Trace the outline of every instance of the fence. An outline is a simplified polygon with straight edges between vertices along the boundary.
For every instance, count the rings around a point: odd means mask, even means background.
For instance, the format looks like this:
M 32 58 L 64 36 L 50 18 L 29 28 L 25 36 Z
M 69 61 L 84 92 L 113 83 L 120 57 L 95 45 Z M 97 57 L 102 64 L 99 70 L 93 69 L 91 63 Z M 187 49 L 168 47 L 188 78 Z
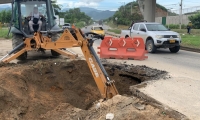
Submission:
M 162 23 L 167 25 L 170 24 L 180 24 L 180 18 L 181 20 L 180 16 L 168 16 L 166 17 L 156 17 L 155 21 L 159 23 Z M 187 25 L 189 21 L 188 17 L 191 15 L 182 15 L 182 24 Z M 163 23 L 163 18 L 166 18 L 166 23 Z
M 168 25 L 171 24 L 178 24 L 183 23 L 181 24 L 187 25 L 190 20 L 189 21 L 188 17 L 198 12 L 200 12 L 200 6 L 193 6 L 195 7 L 186 8 L 182 9 L 182 15 L 180 18 L 179 14 L 180 16 L 180 11 L 179 9 L 177 10 L 168 9 L 167 15 L 166 13 L 164 16 L 161 17 L 159 14 L 160 13 L 157 13 L 160 17 L 156 17 L 156 22 L 157 22 Z M 156 11 L 159 12 L 161 11 Z M 163 13 L 161 14 L 163 15 Z

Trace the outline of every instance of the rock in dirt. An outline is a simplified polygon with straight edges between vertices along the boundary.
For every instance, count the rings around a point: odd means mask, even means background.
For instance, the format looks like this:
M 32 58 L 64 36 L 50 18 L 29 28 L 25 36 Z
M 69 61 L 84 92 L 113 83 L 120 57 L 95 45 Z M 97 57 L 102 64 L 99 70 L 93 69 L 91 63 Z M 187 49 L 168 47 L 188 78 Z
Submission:
M 136 103 L 135 102 L 134 107 L 139 110 L 144 110 L 145 109 L 145 105 L 143 105 L 140 103 Z

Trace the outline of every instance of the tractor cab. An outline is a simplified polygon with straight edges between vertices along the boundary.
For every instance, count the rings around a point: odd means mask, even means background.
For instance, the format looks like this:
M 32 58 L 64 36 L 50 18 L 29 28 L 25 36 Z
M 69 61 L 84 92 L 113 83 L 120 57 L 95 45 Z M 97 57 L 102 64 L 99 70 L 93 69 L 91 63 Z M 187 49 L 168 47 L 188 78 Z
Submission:
M 44 32 L 48 30 L 60 30 L 59 26 L 56 23 L 56 18 L 54 12 L 54 10 L 51 4 L 51 0 L 14 0 L 12 3 L 12 12 L 13 14 L 12 19 L 13 25 L 11 29 L 11 32 L 14 34 L 23 34 L 24 37 L 28 36 L 33 35 L 33 32 L 40 31 L 44 31 Z M 32 29 L 31 27 L 32 25 Z M 36 16 L 38 17 L 35 17 Z
M 42 36 L 47 36 L 52 39 L 51 40 L 51 41 L 55 41 L 59 38 L 59 34 L 57 32 L 63 31 L 62 30 L 56 23 L 56 18 L 54 13 L 54 9 L 51 2 L 53 1 L 49 0 L 0 0 L 0 4 L 9 3 L 11 3 L 12 7 L 12 21 L 11 19 L 12 25 L 9 31 L 12 33 L 12 47 L 14 48 L 24 42 L 25 38 L 32 38 L 34 34 L 34 32 L 38 32 L 38 31 L 44 35 Z M 25 60 L 27 57 L 27 52 L 25 52 L 16 59 L 21 60 Z M 20 48 L 17 49 L 20 50 L 24 47 Z M 39 49 L 39 51 L 44 51 L 41 49 Z M 37 9 L 37 10 L 34 9 L 38 8 Z M 30 27 L 31 25 L 32 27 L 32 28 Z M 37 18 L 39 19 L 34 19 Z

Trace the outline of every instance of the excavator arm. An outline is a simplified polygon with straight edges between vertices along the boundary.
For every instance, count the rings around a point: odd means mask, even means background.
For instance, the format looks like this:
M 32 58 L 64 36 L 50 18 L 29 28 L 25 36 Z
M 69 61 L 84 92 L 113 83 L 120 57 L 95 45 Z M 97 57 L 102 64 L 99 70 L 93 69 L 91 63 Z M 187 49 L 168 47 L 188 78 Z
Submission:
M 92 48 L 93 42 L 93 41 L 94 40 L 90 39 L 86 41 L 83 41 L 83 44 L 81 48 L 86 60 L 92 74 L 95 81 L 100 92 L 102 97 L 105 98 L 112 98 L 113 96 L 118 94 L 118 92 L 114 84 L 114 80 L 110 80 L 110 79 L 106 71 L 101 63 L 101 62 L 98 57 L 93 47 Z M 100 35 L 93 35 L 97 37 Z
M 48 50 L 53 50 L 60 54 L 73 58 L 77 57 L 75 55 L 65 51 L 61 49 L 63 48 L 80 47 L 81 47 L 83 53 L 88 65 L 91 72 L 98 88 L 101 94 L 102 98 L 107 99 L 111 98 L 116 95 L 118 94 L 118 92 L 114 84 L 114 80 L 110 80 L 110 78 L 109 77 L 94 49 L 93 46 L 92 47 L 95 38 L 97 39 L 99 38 L 104 39 L 99 35 L 94 33 L 87 33 L 83 35 L 80 29 L 66 29 L 58 40 L 54 41 L 51 41 L 51 32 L 47 33 L 48 34 L 47 36 L 43 36 L 41 32 L 35 32 L 33 37 L 24 39 L 24 42 L 19 45 L 1 59 L 0 60 L 6 63 L 7 63 L 16 58 L 22 54 L 27 51 L 43 49 Z M 93 37 L 89 39 L 89 38 L 85 36 L 89 36 L 87 35 L 91 34 Z M 24 47 L 20 51 L 16 52 L 20 47 Z

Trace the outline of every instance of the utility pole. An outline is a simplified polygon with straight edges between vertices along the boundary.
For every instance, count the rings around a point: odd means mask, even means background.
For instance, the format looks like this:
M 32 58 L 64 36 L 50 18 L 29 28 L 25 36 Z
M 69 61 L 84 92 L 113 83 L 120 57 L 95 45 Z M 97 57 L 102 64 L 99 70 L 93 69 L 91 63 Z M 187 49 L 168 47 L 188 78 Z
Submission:
M 132 13 L 132 9 L 133 1 L 131 4 L 131 15 Z
M 124 13 L 125 11 L 125 1 L 124 3 Z
M 181 0 L 180 7 L 180 15 L 179 16 L 180 28 L 181 30 L 182 22 L 182 8 L 183 4 L 182 6 L 183 0 Z

